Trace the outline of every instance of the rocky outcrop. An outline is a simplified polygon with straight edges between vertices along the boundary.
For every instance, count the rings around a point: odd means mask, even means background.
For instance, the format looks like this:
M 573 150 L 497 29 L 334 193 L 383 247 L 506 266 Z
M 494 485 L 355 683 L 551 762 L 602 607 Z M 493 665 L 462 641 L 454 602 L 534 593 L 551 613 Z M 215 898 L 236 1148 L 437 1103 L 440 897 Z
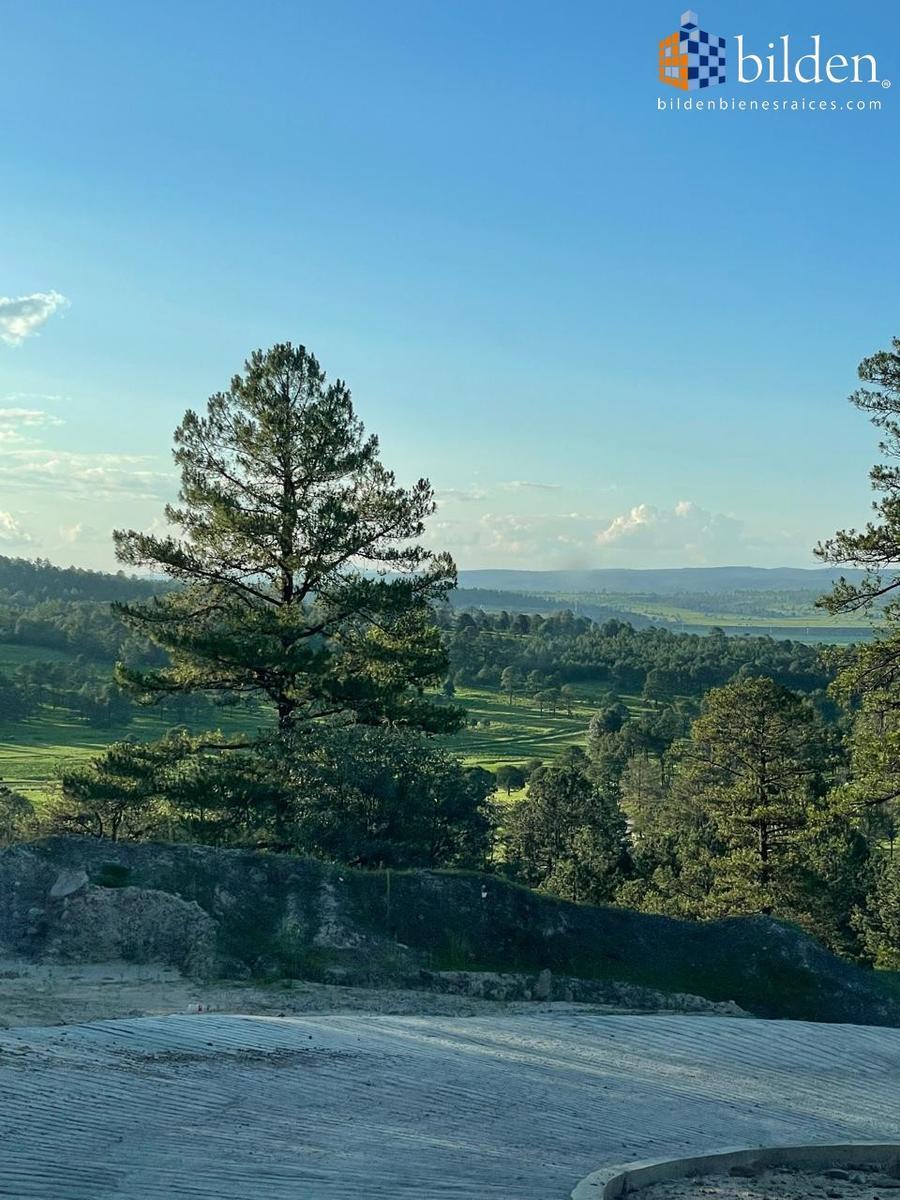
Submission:
M 209 976 L 216 970 L 217 923 L 195 902 L 158 889 L 129 886 L 113 887 L 94 884 L 84 867 L 64 867 L 60 869 L 26 847 L 15 847 L 0 854 L 0 943 L 11 952 L 50 961 L 85 962 L 120 959 L 136 963 L 163 963 L 195 977 Z
M 16 953 L 42 958 L 96 961 L 113 956 L 169 964 L 192 974 L 231 977 L 272 975 L 378 986 L 431 986 L 434 990 L 479 989 L 511 997 L 527 990 L 533 999 L 570 999 L 642 1008 L 685 1008 L 694 1002 L 732 1005 L 753 1015 L 900 1026 L 900 996 L 882 976 L 839 959 L 796 928 L 764 917 L 690 923 L 616 908 L 575 905 L 543 896 L 494 877 L 462 872 L 360 872 L 291 856 L 197 846 L 120 843 L 72 836 L 0 851 L 0 942 Z
M 489 972 L 436 972 L 424 970 L 405 981 L 410 988 L 419 987 L 433 993 L 462 995 L 480 999 L 507 1001 L 561 1002 L 604 1005 L 629 1011 L 699 1013 L 747 1018 L 750 1014 L 732 1002 L 711 1001 L 699 996 L 680 993 L 667 993 L 651 988 L 613 981 L 584 980 L 568 976 L 555 976 L 546 968 L 536 975 Z
M 208 977 L 215 973 L 217 924 L 195 903 L 159 890 L 130 887 L 119 889 L 88 887 L 66 901 L 55 911 L 49 910 L 44 955 L 61 961 L 84 962 L 120 959 L 136 963 L 164 963 L 192 977 Z

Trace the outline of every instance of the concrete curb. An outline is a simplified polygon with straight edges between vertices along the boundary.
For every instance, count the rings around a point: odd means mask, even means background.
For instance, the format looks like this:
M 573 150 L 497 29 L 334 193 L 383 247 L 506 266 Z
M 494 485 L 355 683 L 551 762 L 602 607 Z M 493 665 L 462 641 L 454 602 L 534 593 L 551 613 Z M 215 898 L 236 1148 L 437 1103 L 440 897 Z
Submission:
M 900 1143 L 847 1143 L 774 1147 L 728 1148 L 712 1154 L 675 1159 L 655 1159 L 610 1166 L 597 1170 L 579 1182 L 571 1194 L 571 1200 L 615 1200 L 636 1190 L 660 1182 L 701 1174 L 715 1174 L 739 1165 L 748 1165 L 761 1167 L 795 1165 L 818 1168 L 864 1163 L 882 1166 L 900 1164 Z

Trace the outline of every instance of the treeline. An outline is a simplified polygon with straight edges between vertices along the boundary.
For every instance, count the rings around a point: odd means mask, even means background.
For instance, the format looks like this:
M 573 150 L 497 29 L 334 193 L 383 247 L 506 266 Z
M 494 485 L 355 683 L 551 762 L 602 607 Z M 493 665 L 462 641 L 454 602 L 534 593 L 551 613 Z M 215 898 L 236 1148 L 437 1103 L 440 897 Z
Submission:
M 553 686 L 590 682 L 621 694 L 642 693 L 649 687 L 654 697 L 697 696 L 738 676 L 767 676 L 786 687 L 809 693 L 826 688 L 831 676 L 816 649 L 799 642 L 761 637 L 728 637 L 720 630 L 704 635 L 674 632 L 656 627 L 637 629 L 627 622 L 612 620 L 599 624 L 569 611 L 549 614 L 472 611 L 442 615 L 450 663 L 450 678 L 454 685 L 500 687 L 505 672 L 512 671 L 520 689 L 548 679 Z
M 80 657 L 58 661 L 20 664 L 10 674 L 0 672 L 0 726 L 6 729 L 38 713 L 42 707 L 63 708 L 82 718 L 92 727 L 104 730 L 126 728 L 143 710 L 135 695 L 115 684 L 108 670 L 104 673 L 95 663 Z M 161 697 L 155 710 L 171 725 L 196 725 L 207 727 L 222 715 L 218 712 L 228 701 L 198 694 Z
M 29 606 L 50 600 L 115 602 L 146 598 L 168 586 L 165 581 L 142 579 L 120 571 L 113 574 L 73 567 L 61 568 L 42 558 L 33 559 L 13 558 L 0 555 L 0 603 L 6 603 L 16 607 Z
M 737 676 L 765 675 L 785 686 L 809 693 L 825 688 L 831 677 L 816 649 L 802 643 L 761 637 L 727 637 L 717 630 L 705 635 L 672 632 L 658 627 L 639 628 L 615 618 L 600 623 L 566 609 L 550 613 L 467 610 L 460 613 L 442 604 L 435 609 L 449 661 L 448 678 L 452 685 L 497 687 L 512 696 L 542 697 L 552 709 L 565 700 L 567 684 L 597 683 L 599 692 L 642 694 L 653 700 L 679 696 L 695 698 Z M 102 726 L 126 722 L 136 710 L 130 698 L 109 688 L 110 669 L 116 661 L 132 669 L 164 666 L 167 657 L 150 639 L 130 627 L 107 601 L 52 598 L 33 602 L 21 591 L 15 603 L 0 604 L 0 642 L 57 651 L 70 656 L 72 660 L 35 672 L 36 680 L 20 670 L 5 680 L 6 706 L 0 700 L 0 720 L 17 710 L 10 699 L 11 689 L 21 689 L 23 703 L 49 703 L 66 706 Z M 42 565 L 34 576 L 45 581 L 45 590 L 65 590 L 70 572 Z M 121 576 L 123 586 L 135 583 L 139 596 L 165 595 L 169 589 Z M 103 580 L 117 582 L 121 577 L 83 572 L 99 591 Z M 190 709 L 195 716 L 203 706 L 201 702 Z M 22 560 L 4 560 L 18 569 Z
M 20 596 L 21 606 L 0 604 L 0 654 L 4 644 L 58 653 L 58 659 L 45 654 L 35 655 L 35 661 L 0 669 L 0 723 L 7 725 L 33 714 L 43 705 L 66 708 L 100 729 L 125 725 L 141 710 L 134 697 L 121 689 L 112 679 L 114 663 L 121 662 L 136 666 L 163 665 L 166 656 L 146 638 L 131 633 L 107 602 L 53 599 L 30 603 Z M 205 697 L 192 697 L 188 705 L 167 704 L 172 720 L 185 720 L 211 708 Z
M 8 724 L 34 714 L 43 704 L 66 708 L 100 729 L 126 725 L 140 710 L 134 699 L 113 683 L 111 670 L 117 661 L 138 665 L 162 665 L 166 657 L 149 639 L 131 632 L 111 605 L 116 601 L 146 599 L 171 589 L 169 584 L 126 575 L 57 567 L 41 558 L 33 561 L 0 557 L 0 643 L 59 653 L 58 661 L 46 661 L 47 655 L 35 655 L 37 661 L 0 670 L 0 722 Z M 194 697 L 188 705 L 168 705 L 172 720 L 183 720 L 211 707 L 204 697 Z
M 769 619 L 776 622 L 786 616 L 802 612 L 814 613 L 816 601 L 821 593 L 815 590 L 756 590 L 739 590 L 715 592 L 674 592 L 661 597 L 655 594 L 636 595 L 632 599 L 657 604 L 663 602 L 667 607 L 709 614 L 720 614 L 725 613 Z
M 57 651 L 111 664 L 123 655 L 135 652 L 135 645 L 129 646 L 129 632 L 111 610 L 108 602 L 71 601 L 56 599 L 18 605 L 0 603 L 0 643 L 28 646 Z
M 0 556 L 0 642 L 60 651 L 109 664 L 124 656 L 150 652 L 145 638 L 139 645 L 110 607 L 113 603 L 144 599 L 167 591 L 171 586 L 167 581 L 142 579 L 119 572 L 115 574 L 55 566 L 45 559 L 30 560 Z
M 448 596 L 448 601 L 453 608 L 459 611 L 467 610 L 508 611 L 518 613 L 548 613 L 575 610 L 580 614 L 596 621 L 615 619 L 626 620 L 638 628 L 646 627 L 652 623 L 650 619 L 629 609 L 625 603 L 601 603 L 597 596 L 568 597 L 563 594 L 543 593 L 512 592 L 493 589 L 456 587 Z

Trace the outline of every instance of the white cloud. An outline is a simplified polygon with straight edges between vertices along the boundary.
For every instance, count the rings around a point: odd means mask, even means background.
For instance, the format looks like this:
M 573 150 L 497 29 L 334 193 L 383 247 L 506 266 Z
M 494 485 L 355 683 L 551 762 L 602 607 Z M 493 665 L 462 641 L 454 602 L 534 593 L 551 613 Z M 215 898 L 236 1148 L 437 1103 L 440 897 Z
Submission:
M 18 407 L 9 408 L 0 408 L 0 446 L 21 445 L 34 445 L 38 444 L 32 434 L 39 428 L 64 424 L 61 419 L 42 410 Z
M 539 567 L 579 568 L 593 565 L 589 551 L 597 523 L 596 518 L 572 518 L 569 514 L 531 514 L 525 515 L 497 512 L 486 512 L 474 517 L 464 516 L 435 520 L 428 525 L 432 543 L 449 550 L 464 567 L 474 566 Z
M 59 537 L 64 544 L 73 544 L 94 541 L 101 537 L 97 529 L 90 525 L 78 521 L 70 525 L 63 525 L 59 527 Z
M 680 500 L 669 508 L 641 502 L 613 516 L 586 508 L 567 512 L 544 511 L 535 513 L 457 509 L 441 510 L 440 519 L 430 523 L 431 544 L 451 552 L 461 568 L 502 567 L 521 569 L 558 569 L 577 570 L 613 566 L 658 568 L 694 565 L 724 565 L 745 562 L 776 565 L 795 556 L 804 539 L 795 532 L 778 534 L 748 529 L 743 520 L 731 514 L 708 510 L 691 500 Z
M 614 544 L 632 536 L 640 530 L 651 527 L 657 523 L 660 517 L 659 510 L 652 506 L 645 504 L 641 504 L 634 507 L 626 513 L 615 517 L 604 530 L 597 533 L 596 540 L 599 545 L 609 545 Z
M 26 545 L 31 543 L 33 539 L 21 526 L 14 516 L 9 512 L 0 510 L 0 543 L 7 545 Z
M 58 496 L 84 497 L 92 500 L 115 498 L 150 499 L 172 499 L 178 486 L 172 473 L 153 469 L 155 460 L 147 456 L 104 453 L 75 453 L 39 447 L 11 448 L 0 457 L 0 482 L 21 488 L 48 489 Z
M 689 500 L 682 500 L 671 509 L 661 509 L 653 505 L 642 503 L 615 517 L 594 536 L 598 546 L 634 550 L 644 553 L 669 554 L 695 562 L 702 562 L 724 556 L 733 558 L 744 542 L 744 523 L 731 515 L 708 511 Z
M 24 492 L 50 492 L 55 504 L 66 498 L 79 499 L 92 503 L 105 500 L 172 500 L 177 490 L 177 481 L 170 471 L 161 468 L 160 460 L 148 455 L 59 450 L 45 444 L 43 435 L 63 423 L 61 418 L 40 408 L 22 403 L 0 408 L 0 486 Z M 59 534 L 67 541 L 87 540 L 93 532 L 78 523 L 77 514 L 66 512 L 68 533 Z
M 32 405 L 36 402 L 41 404 L 48 403 L 57 403 L 65 401 L 70 398 L 59 394 L 54 394 L 31 392 L 11 392 L 1 398 L 5 404 L 20 405 L 25 404 Z
M 536 531 L 534 523 L 517 516 L 486 513 L 481 517 L 480 522 L 483 533 L 481 544 L 484 548 L 498 552 L 502 555 L 526 553 L 533 545 Z
M 16 407 L 0 408 L 0 426 L 7 427 L 15 425 L 22 425 L 31 427 L 38 426 L 55 426 L 62 425 L 63 421 L 58 417 L 40 410 Z
M 515 480 L 506 482 L 500 484 L 500 487 L 509 491 L 555 491 L 560 490 L 562 485 L 553 483 L 544 483 L 520 480 Z
M 488 493 L 476 488 L 470 489 L 449 489 L 437 490 L 435 493 L 435 499 L 440 503 L 455 502 L 466 503 L 477 502 L 485 499 Z
M 10 345 L 16 346 L 39 329 L 57 309 L 67 306 L 68 300 L 56 290 L 44 293 L 40 292 L 15 298 L 7 297 L 0 297 L 0 339 Z

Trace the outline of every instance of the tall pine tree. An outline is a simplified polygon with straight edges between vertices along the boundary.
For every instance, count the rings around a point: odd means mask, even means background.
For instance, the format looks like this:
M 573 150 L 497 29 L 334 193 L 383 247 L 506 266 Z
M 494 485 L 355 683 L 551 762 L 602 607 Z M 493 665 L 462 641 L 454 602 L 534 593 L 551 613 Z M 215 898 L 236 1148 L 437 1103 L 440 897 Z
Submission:
M 460 723 L 459 709 L 428 701 L 422 690 L 445 677 L 448 665 L 430 607 L 455 585 L 455 567 L 449 555 L 431 553 L 417 542 L 435 505 L 427 479 L 406 490 L 380 462 L 377 438 L 366 435 L 342 380 L 328 382 L 316 358 L 303 347 L 285 343 L 253 354 L 227 390 L 211 396 L 204 416 L 189 410 L 175 433 L 174 459 L 182 474 L 179 504 L 166 507 L 169 536 L 120 529 L 114 534 L 118 559 L 124 564 L 163 573 L 181 585 L 152 600 L 116 605 L 126 623 L 167 651 L 170 664 L 156 671 L 117 667 L 118 680 L 148 698 L 164 694 L 195 692 L 261 696 L 272 703 L 283 734 L 312 719 L 339 716 L 369 724 L 386 721 L 431 731 L 450 731 Z

